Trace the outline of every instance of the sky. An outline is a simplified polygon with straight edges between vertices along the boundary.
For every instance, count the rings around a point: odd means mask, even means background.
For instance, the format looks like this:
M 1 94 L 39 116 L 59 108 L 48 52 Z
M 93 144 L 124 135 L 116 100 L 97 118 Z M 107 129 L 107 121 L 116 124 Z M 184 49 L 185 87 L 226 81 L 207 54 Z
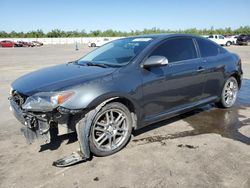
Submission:
M 67 31 L 74 30 L 84 30 L 88 32 L 92 30 L 103 30 L 110 29 L 124 31 L 149 29 L 154 27 L 162 29 L 169 29 L 174 30 L 192 28 L 202 29 L 205 28 L 221 28 L 230 27 L 234 29 L 243 26 L 250 26 L 250 0 L 87 0 L 0 0 L 0 31 L 4 31 L 8 32 L 13 31 L 19 32 L 21 31 L 25 32 L 33 30 L 41 29 L 45 32 L 55 29 L 59 29 Z

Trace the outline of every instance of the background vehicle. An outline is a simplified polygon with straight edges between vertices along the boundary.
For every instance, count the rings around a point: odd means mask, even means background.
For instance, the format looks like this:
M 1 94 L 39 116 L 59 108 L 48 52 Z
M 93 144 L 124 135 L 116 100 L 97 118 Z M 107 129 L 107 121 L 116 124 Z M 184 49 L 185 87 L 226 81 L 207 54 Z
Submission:
M 22 47 L 34 47 L 35 46 L 32 42 L 18 41 L 17 40 L 18 44 L 22 45 Z
M 238 35 L 225 35 L 224 37 L 228 40 L 232 42 L 232 44 L 237 44 L 237 41 Z
M 249 47 L 250 43 L 250 34 L 246 35 L 240 35 L 237 39 L 237 44 L 242 45 L 248 45 Z
M 32 41 L 33 45 L 38 47 L 39 46 L 43 46 L 43 43 L 38 41 Z
M 23 41 L 17 41 L 18 46 L 21 47 L 28 47 L 28 43 Z
M 228 39 L 221 35 L 209 35 L 208 39 L 209 39 L 220 45 L 226 46 L 230 46 L 232 43 L 232 41 Z
M 208 35 L 201 35 L 202 37 L 207 38 L 210 36 Z
M 129 140 L 133 129 L 138 129 L 142 127 L 188 111 L 209 103 L 214 103 L 224 108 L 228 108 L 234 105 L 241 82 L 242 74 L 241 61 L 238 55 L 229 52 L 224 48 L 205 38 L 189 35 L 179 35 L 153 35 L 125 38 L 113 41 L 91 52 L 77 61 L 44 69 L 25 75 L 13 82 L 10 99 L 11 109 L 18 120 L 26 126 L 30 133 L 25 136 L 33 137 L 39 135 L 46 139 L 46 143 L 50 141 L 50 127 L 57 128 L 64 126 L 70 131 L 77 131 L 83 157 L 89 158 L 91 153 L 98 156 L 105 156 L 113 154 L 123 148 Z
M 0 42 L 0 47 L 12 47 L 16 46 L 16 43 L 12 41 L 6 40 Z
M 18 41 L 16 42 L 14 43 L 16 43 L 15 47 L 23 47 L 23 43 Z
M 105 38 L 102 40 L 98 40 L 95 42 L 89 42 L 88 45 L 90 47 L 99 47 L 111 41 L 112 40 L 107 39 L 109 38 Z

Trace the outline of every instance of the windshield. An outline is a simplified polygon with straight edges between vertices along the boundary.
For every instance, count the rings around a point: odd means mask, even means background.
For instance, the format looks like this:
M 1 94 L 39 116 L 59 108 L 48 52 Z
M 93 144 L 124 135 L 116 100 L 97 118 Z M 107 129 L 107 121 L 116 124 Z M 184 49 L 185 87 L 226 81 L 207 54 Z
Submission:
M 102 46 L 91 52 L 82 58 L 78 61 L 78 64 L 86 64 L 86 62 L 91 62 L 103 64 L 116 66 L 120 66 L 124 65 L 128 63 L 138 54 L 154 39 L 150 37 L 146 38 L 138 37 L 134 37 L 132 38 L 126 38 L 113 41 Z

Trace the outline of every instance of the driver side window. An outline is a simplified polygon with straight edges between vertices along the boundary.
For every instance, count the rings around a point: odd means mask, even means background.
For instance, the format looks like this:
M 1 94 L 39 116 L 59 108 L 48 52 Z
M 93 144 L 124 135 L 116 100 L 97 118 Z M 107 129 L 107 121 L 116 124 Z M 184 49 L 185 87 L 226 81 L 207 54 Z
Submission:
M 167 58 L 169 63 L 174 62 L 197 58 L 197 54 L 196 51 L 192 38 L 174 38 L 176 39 L 172 39 L 168 40 L 162 44 L 153 51 L 150 56 L 163 56 Z

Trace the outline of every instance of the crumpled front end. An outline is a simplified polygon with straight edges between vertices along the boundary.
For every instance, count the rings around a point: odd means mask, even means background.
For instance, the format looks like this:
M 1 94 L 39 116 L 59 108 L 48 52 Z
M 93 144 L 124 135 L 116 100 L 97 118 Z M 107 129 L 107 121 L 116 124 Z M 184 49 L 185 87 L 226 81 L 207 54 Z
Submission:
M 29 97 L 21 94 L 16 91 L 11 91 L 9 99 L 10 103 L 10 109 L 13 113 L 17 120 L 24 125 L 21 129 L 26 139 L 29 144 L 33 143 L 36 140 L 40 140 L 43 144 L 47 144 L 51 142 L 53 134 L 51 134 L 51 129 L 57 128 L 59 135 L 70 133 L 76 131 L 76 127 L 80 126 L 81 122 L 87 111 L 83 110 L 73 110 L 58 106 L 50 111 L 30 111 L 25 108 Z M 53 162 L 53 165 L 60 167 L 63 167 L 86 161 L 90 158 L 90 153 L 88 141 L 81 142 L 84 136 L 88 135 L 90 124 L 81 130 L 83 131 L 77 131 L 78 136 L 80 145 L 80 150 Z M 39 100 L 39 104 L 43 102 L 43 100 Z M 41 104 L 41 106 L 46 106 L 45 104 Z
M 67 109 L 60 107 L 55 108 L 51 111 L 39 112 L 35 112 L 23 109 L 22 107 L 25 103 L 27 96 L 21 94 L 16 91 L 12 91 L 9 98 L 10 104 L 10 109 L 13 113 L 17 120 L 25 126 L 21 128 L 21 131 L 24 135 L 28 143 L 32 144 L 35 140 L 39 139 L 43 145 L 51 142 L 51 136 L 50 132 L 52 128 L 57 128 L 60 135 L 76 131 L 75 130 L 76 123 L 81 116 L 76 114 L 80 111 L 71 111 Z
M 17 120 L 23 124 L 25 126 L 21 128 L 21 129 L 28 143 L 33 143 L 36 139 L 40 139 L 45 143 L 49 143 L 51 139 L 50 134 L 50 126 L 46 118 L 46 114 L 34 114 L 30 112 L 23 110 L 21 107 L 25 101 L 26 97 L 27 96 L 22 95 L 15 91 L 13 91 L 9 99 L 10 103 L 10 109 L 13 113 Z

